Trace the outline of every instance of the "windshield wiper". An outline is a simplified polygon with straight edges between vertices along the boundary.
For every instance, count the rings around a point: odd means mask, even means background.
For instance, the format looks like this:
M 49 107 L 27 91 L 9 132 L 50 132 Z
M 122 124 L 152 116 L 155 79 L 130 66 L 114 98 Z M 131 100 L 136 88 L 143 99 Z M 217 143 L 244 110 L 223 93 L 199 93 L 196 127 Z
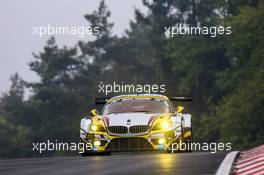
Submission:
M 131 111 L 134 112 L 144 112 L 148 113 L 152 111 L 138 110 L 140 111 Z
M 154 111 L 150 111 L 141 110 L 137 111 L 131 111 L 121 112 L 117 112 L 107 113 L 109 114 L 113 114 L 126 113 L 135 113 L 139 112 L 150 113 L 157 113 Z

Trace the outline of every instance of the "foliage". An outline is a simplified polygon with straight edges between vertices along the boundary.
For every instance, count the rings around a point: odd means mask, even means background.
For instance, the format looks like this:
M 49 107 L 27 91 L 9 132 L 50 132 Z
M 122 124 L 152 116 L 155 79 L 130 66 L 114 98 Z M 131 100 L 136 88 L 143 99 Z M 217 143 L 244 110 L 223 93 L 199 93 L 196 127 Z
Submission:
M 58 47 L 53 37 L 48 40 L 43 51 L 33 55 L 35 59 L 29 64 L 30 69 L 35 72 L 40 78 L 39 82 L 24 82 L 16 73 L 11 79 L 12 84 L 9 91 L 0 97 L 0 142 L 1 148 L 0 155 L 4 157 L 17 157 L 36 156 L 32 149 L 32 142 L 46 141 L 46 139 L 55 140 L 66 142 L 78 141 L 79 127 L 80 118 L 87 116 L 90 108 L 94 107 L 93 100 L 98 94 L 98 82 L 110 83 L 114 81 L 130 83 L 166 83 L 166 95 L 189 94 L 194 95 L 194 102 L 190 105 L 186 105 L 186 111 L 192 113 L 193 118 L 195 141 L 219 141 L 232 142 L 233 147 L 239 149 L 253 146 L 263 143 L 264 129 L 263 125 L 264 83 L 263 59 L 264 51 L 264 25 L 262 21 L 264 17 L 264 1 L 256 1 L 176 0 L 142 0 L 143 5 L 148 9 L 147 15 L 135 8 L 135 20 L 130 22 L 130 29 L 126 30 L 126 35 L 121 37 L 114 36 L 111 32 L 114 24 L 108 21 L 111 13 L 103 0 L 100 4 L 98 10 L 84 16 L 88 23 L 92 26 L 99 26 L 101 33 L 88 41 L 80 41 L 73 47 Z M 193 36 L 189 35 L 166 39 L 164 33 L 166 27 L 178 24 L 185 24 L 191 26 L 199 26 L 223 25 L 232 27 L 232 34 L 225 37 L 221 36 L 214 38 L 206 36 Z M 24 92 L 25 88 L 31 89 L 32 95 L 24 100 Z M 48 155 L 65 154 L 52 152 Z

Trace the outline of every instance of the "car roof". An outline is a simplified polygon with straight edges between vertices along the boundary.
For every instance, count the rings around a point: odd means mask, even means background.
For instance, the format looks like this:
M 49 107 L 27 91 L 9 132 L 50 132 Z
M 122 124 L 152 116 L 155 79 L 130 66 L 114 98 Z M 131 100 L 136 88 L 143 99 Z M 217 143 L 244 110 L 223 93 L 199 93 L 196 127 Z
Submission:
M 112 98 L 108 100 L 108 103 L 119 100 L 131 98 L 145 98 L 154 99 L 152 98 L 156 99 L 154 98 L 165 100 L 169 100 L 168 97 L 165 96 L 160 94 L 131 94 L 127 95 L 121 95 L 113 97 Z

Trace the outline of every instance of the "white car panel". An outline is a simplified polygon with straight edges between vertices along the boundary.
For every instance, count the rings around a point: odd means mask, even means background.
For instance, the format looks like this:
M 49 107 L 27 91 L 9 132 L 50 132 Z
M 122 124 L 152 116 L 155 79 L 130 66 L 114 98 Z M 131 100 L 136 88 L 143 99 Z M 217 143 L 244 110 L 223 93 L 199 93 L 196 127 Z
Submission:
M 159 114 L 148 113 L 138 112 L 134 112 L 132 113 L 124 113 L 114 114 L 104 115 L 109 118 L 109 126 L 127 126 L 128 123 L 132 126 L 133 125 L 148 125 L 149 122 L 152 116 L 155 116 Z M 129 119 L 131 122 L 127 122 Z

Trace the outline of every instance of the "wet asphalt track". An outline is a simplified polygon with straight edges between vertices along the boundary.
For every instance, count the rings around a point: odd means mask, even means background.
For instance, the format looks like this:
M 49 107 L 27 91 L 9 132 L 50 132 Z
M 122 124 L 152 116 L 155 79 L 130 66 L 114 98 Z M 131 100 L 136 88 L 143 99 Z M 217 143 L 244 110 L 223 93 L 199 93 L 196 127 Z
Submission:
M 67 175 L 71 174 L 84 175 L 103 175 L 107 174 L 122 175 L 134 174 L 138 175 L 142 174 L 161 175 L 171 174 L 176 175 L 205 175 L 214 174 L 226 154 L 222 153 L 213 154 L 209 153 L 200 153 L 197 152 L 193 153 L 179 153 L 175 154 L 161 153 L 123 153 L 113 154 L 110 156 L 93 156 L 83 157 L 79 156 L 73 157 L 65 157 L 43 158 L 21 159 L 0 160 L 0 175 L 40 175 L 44 174 L 51 175 Z

